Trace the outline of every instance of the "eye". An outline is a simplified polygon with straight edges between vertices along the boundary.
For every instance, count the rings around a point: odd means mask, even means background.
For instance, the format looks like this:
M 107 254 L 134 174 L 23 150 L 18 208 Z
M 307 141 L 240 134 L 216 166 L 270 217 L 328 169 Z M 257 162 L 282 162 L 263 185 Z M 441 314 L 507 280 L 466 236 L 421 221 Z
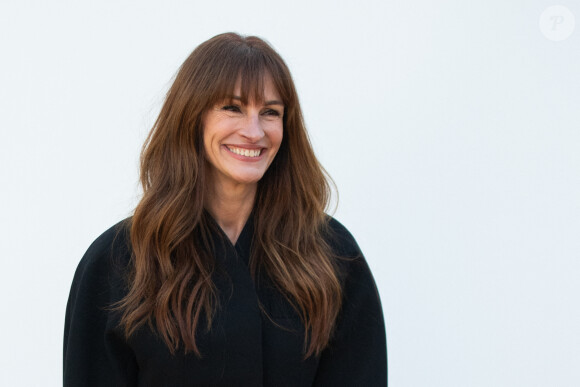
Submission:
M 277 117 L 281 116 L 281 113 L 278 111 L 274 109 L 266 109 L 263 113 L 264 115 L 269 116 Z
M 221 109 L 226 111 L 235 112 L 240 112 L 241 110 L 239 106 L 235 105 L 226 105 L 221 108 Z

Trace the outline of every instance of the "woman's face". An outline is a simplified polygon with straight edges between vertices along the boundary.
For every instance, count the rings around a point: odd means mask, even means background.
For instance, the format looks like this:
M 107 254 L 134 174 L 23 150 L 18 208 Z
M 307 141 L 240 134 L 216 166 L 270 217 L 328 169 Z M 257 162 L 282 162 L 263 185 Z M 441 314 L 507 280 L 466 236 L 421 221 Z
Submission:
M 245 105 L 241 103 L 240 80 L 236 86 L 232 98 L 221 102 L 212 107 L 204 116 L 203 123 L 203 137 L 205 152 L 214 184 L 231 186 L 240 184 L 249 185 L 256 184 L 262 177 L 274 159 L 282 141 L 283 133 L 283 122 L 284 106 L 270 76 L 267 76 L 264 83 L 264 101 L 259 103 L 251 100 Z

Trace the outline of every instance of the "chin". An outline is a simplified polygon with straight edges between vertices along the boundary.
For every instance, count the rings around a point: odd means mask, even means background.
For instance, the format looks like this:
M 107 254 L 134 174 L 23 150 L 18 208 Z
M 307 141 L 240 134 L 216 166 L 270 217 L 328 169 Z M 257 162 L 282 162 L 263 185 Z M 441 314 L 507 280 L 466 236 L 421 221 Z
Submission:
M 258 183 L 258 181 L 260 181 L 262 177 L 262 175 L 258 176 L 260 177 L 251 177 L 239 178 L 235 180 L 240 184 L 244 184 L 249 185 Z
M 231 176 L 232 180 L 240 184 L 254 184 L 258 182 L 263 177 L 264 173 L 257 173 L 253 172 L 255 173 L 244 173 L 236 174 Z

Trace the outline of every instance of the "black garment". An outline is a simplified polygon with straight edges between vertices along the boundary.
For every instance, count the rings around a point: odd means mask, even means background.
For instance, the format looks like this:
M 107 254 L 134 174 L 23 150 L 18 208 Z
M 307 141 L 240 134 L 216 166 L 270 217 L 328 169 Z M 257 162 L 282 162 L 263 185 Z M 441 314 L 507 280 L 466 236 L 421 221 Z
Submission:
M 146 324 L 126 341 L 119 326 L 119 313 L 111 311 L 109 307 L 124 296 L 126 291 L 124 273 L 131 256 L 126 229 L 120 223 L 103 233 L 89 248 L 79 265 L 75 274 L 67 306 L 64 339 L 64 386 L 149 386 L 153 387 L 170 386 L 249 386 L 295 387 L 310 386 L 344 386 L 381 387 L 387 385 L 387 368 L 385 328 L 378 293 L 368 266 L 351 234 L 336 219 L 329 220 L 334 236 L 328 241 L 337 255 L 354 258 L 342 261 L 344 300 L 333 339 L 321 355 L 303 360 L 304 333 L 300 317 L 268 281 L 253 282 L 247 266 L 253 233 L 253 222 L 251 216 L 234 247 L 218 226 L 214 235 L 216 266 L 214 281 L 219 292 L 220 304 L 210 331 L 206 332 L 203 322 L 197 338 L 202 358 L 181 352 L 171 355 L 163 341 Z M 259 309 L 259 299 L 269 316 Z

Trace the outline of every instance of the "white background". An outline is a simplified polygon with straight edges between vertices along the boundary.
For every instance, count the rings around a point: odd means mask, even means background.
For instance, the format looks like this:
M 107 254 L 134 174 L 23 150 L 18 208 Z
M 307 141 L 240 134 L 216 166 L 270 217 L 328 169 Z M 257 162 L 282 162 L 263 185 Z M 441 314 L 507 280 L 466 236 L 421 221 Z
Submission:
M 506 1 L 253 1 L 5 1 L 0 2 L 0 239 L 0 292 L 2 311 L 0 338 L 0 386 L 57 386 L 61 384 L 63 321 L 68 291 L 76 265 L 90 243 L 105 229 L 130 214 L 138 198 L 137 169 L 139 151 L 175 71 L 196 45 L 220 32 L 234 31 L 266 37 L 287 61 L 293 72 L 316 153 L 337 183 L 341 199 L 335 216 L 354 233 L 372 268 L 381 293 L 388 334 L 390 386 L 579 386 L 580 380 L 580 30 L 558 43 L 545 38 L 538 25 L 543 10 L 554 3 L 530 0 Z M 562 2 L 580 19 L 579 1 Z

